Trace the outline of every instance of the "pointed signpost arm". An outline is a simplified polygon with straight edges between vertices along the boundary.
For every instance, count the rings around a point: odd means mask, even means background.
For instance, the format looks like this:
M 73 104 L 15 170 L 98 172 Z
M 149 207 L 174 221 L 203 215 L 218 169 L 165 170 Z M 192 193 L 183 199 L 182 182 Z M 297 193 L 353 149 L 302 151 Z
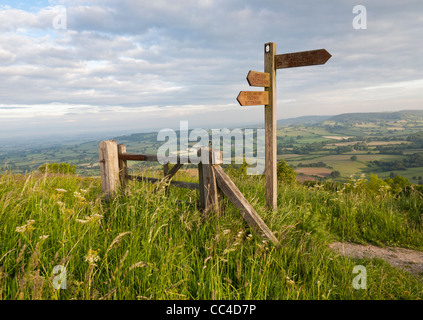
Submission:
M 281 54 L 275 56 L 275 68 L 278 69 L 308 66 L 325 64 L 332 56 L 327 50 L 323 49 L 316 50 L 312 50 L 300 52 Z

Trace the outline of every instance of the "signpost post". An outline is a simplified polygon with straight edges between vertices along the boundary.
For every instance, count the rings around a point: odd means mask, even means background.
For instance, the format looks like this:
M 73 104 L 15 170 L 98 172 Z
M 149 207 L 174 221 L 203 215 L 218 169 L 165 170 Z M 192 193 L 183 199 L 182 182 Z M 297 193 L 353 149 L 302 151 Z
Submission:
M 270 42 L 265 44 L 264 51 L 264 72 L 250 71 L 247 76 L 247 80 L 250 86 L 265 87 L 264 91 L 241 91 L 238 96 L 237 99 L 241 106 L 261 105 L 265 105 L 265 161 L 266 201 L 268 208 L 277 211 L 277 156 L 276 131 L 277 127 L 276 116 L 276 70 L 279 69 L 325 64 L 332 56 L 324 49 L 284 54 L 276 54 L 276 43 Z

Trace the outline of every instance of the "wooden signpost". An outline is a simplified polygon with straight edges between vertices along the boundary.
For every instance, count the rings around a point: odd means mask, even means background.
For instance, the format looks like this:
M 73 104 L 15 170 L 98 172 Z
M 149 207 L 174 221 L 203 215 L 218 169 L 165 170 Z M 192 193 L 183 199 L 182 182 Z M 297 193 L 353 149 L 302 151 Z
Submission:
M 261 105 L 265 105 L 269 103 L 269 96 L 267 92 L 259 91 L 241 91 L 238 96 L 237 99 L 241 106 Z
M 254 86 L 265 87 L 264 91 L 241 91 L 238 96 L 237 99 L 241 106 L 261 105 L 265 105 L 265 169 L 266 191 L 266 202 L 268 207 L 275 211 L 277 210 L 277 158 L 276 131 L 277 127 L 276 110 L 276 70 L 286 68 L 299 67 L 325 64 L 332 56 L 324 49 L 284 54 L 276 54 L 276 44 L 271 42 L 264 45 L 264 72 L 250 71 L 247 76 L 247 80 L 250 86 Z
M 271 86 L 270 85 L 270 75 L 269 73 L 253 71 L 250 70 L 247 76 L 247 80 L 250 86 L 267 87 Z

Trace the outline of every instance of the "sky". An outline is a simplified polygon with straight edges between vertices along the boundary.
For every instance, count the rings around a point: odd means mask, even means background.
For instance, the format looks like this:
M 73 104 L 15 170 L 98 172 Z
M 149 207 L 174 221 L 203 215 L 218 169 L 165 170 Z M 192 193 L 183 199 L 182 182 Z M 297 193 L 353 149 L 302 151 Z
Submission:
M 165 128 L 178 128 L 181 121 L 189 121 L 189 128 L 235 128 L 254 123 L 264 123 L 264 106 L 241 107 L 235 99 L 240 91 L 264 89 L 249 86 L 246 77 L 249 70 L 264 71 L 264 43 L 276 42 L 278 54 L 325 48 L 333 57 L 324 65 L 277 70 L 277 118 L 282 119 L 308 115 L 331 115 L 354 112 L 372 112 L 423 109 L 423 4 L 421 0 L 294 0 L 138 0 L 41 0 L 16 1 L 0 1 L 0 138 L 83 133 L 156 131 Z M 352 9 L 361 4 L 366 10 L 366 20 L 361 12 Z M 353 24 L 360 13 L 362 30 Z

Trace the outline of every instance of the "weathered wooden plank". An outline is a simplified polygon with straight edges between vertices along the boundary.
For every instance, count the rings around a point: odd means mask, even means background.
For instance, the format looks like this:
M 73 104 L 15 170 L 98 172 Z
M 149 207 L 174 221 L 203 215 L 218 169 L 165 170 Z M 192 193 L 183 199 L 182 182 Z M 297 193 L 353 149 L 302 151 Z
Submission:
M 284 54 L 280 54 L 275 56 L 275 68 L 277 69 L 286 68 L 299 67 L 324 64 L 331 58 L 331 54 L 324 49 L 317 49 L 319 50 L 314 50 L 292 53 Z
M 170 171 L 168 171 L 164 178 L 165 179 L 166 179 L 170 180 L 177 172 L 182 166 L 184 164 L 178 163 L 176 164 L 172 167 Z
M 119 154 L 119 159 L 125 160 L 138 161 L 157 162 L 158 162 L 158 158 L 157 155 L 145 154 L 125 153 L 120 155 Z M 185 162 L 181 162 L 181 157 L 177 156 L 176 158 L 175 156 L 176 163 L 186 164 L 187 163 L 191 163 L 190 158 L 189 160 Z
M 124 153 L 119 155 L 119 159 L 124 160 L 143 161 L 148 161 L 157 162 L 158 160 L 157 155 L 141 154 L 128 153 Z
M 274 244 L 279 244 L 279 242 L 275 236 L 250 204 L 229 177 L 223 170 L 220 166 L 214 166 L 213 168 L 216 178 L 217 183 L 219 187 L 222 191 L 239 211 L 248 224 L 253 230 L 261 232 L 262 234 Z
M 198 183 L 185 182 L 181 181 L 175 181 L 171 180 L 169 185 L 173 186 L 183 188 L 198 190 L 200 189 Z M 142 182 L 149 182 L 154 183 L 158 182 L 163 181 L 163 179 L 157 178 L 146 177 L 130 175 L 127 175 L 127 179 L 130 180 L 134 180 Z
M 200 189 L 200 206 L 206 214 L 208 210 L 209 212 L 210 201 L 214 201 L 209 197 L 211 179 L 210 175 L 211 171 L 210 165 L 217 165 L 223 163 L 222 151 L 218 150 L 208 147 L 201 147 L 197 149 L 197 154 L 201 161 L 198 164 L 199 181 Z M 220 202 L 222 196 L 220 190 L 216 190 Z
M 276 43 L 265 43 L 264 64 L 265 72 L 270 74 L 270 86 L 265 89 L 269 96 L 269 102 L 265 107 L 265 165 L 266 201 L 268 208 L 277 211 L 277 143 L 276 135 L 277 125 L 276 110 L 277 106 L 276 99 L 276 72 L 275 65 Z
M 126 153 L 126 146 L 123 144 L 118 144 L 118 152 L 119 164 L 119 168 L 120 182 L 122 187 L 125 188 L 126 186 L 126 177 L 128 173 L 127 160 L 124 160 L 119 156 Z
M 263 91 L 241 91 L 237 97 L 237 100 L 241 106 L 266 105 L 269 103 L 269 96 L 267 92 Z
M 204 179 L 203 170 L 205 170 L 204 166 L 201 162 L 199 163 L 198 164 L 198 170 L 199 182 L 200 200 L 200 208 L 204 210 L 206 206 L 206 200 L 205 196 L 206 192 L 206 188 L 205 186 Z
M 99 153 L 100 167 L 101 183 L 102 191 L 108 200 L 112 198 L 114 194 L 117 190 L 120 184 L 119 168 L 118 157 L 118 151 L 117 144 L 115 140 L 108 140 L 106 141 L 101 141 L 99 144 Z
M 215 173 L 213 169 L 216 166 L 220 166 L 218 165 L 208 165 L 209 175 L 208 173 L 209 180 L 208 189 L 208 193 L 206 201 L 206 204 L 204 212 L 206 214 L 213 212 L 219 215 L 222 211 L 223 197 L 223 192 L 218 188 Z
M 250 70 L 247 76 L 247 80 L 250 86 L 265 87 L 269 87 L 270 85 L 270 74 L 265 72 L 259 72 Z

